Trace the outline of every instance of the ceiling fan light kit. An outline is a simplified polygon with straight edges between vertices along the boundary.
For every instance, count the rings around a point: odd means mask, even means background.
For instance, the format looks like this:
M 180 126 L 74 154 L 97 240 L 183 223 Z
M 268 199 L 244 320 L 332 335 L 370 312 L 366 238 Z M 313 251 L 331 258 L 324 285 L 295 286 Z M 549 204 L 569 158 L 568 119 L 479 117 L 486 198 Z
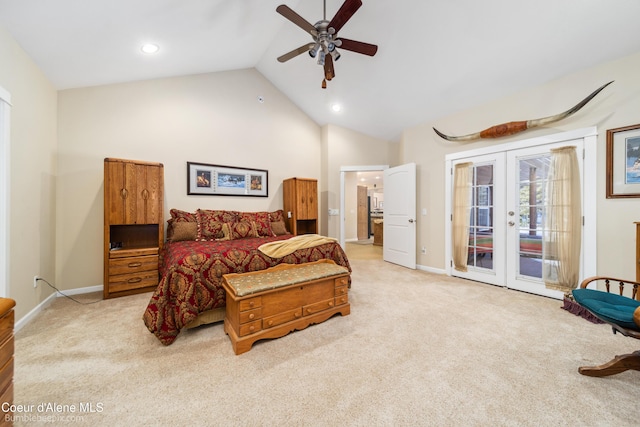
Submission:
M 286 5 L 280 5 L 275 9 L 278 13 L 310 34 L 313 39 L 313 43 L 308 43 L 277 58 L 279 62 L 285 62 L 305 52 L 312 58 L 317 58 L 317 64 L 324 67 L 324 78 L 322 82 L 322 89 L 326 88 L 326 80 L 332 80 L 335 76 L 333 62 L 339 60 L 341 55 L 335 48 L 339 48 L 374 57 L 377 51 L 377 45 L 342 38 L 338 38 L 338 32 L 362 5 L 362 0 L 346 0 L 331 21 L 326 20 L 326 0 L 324 0 L 324 18 L 313 25 L 299 15 Z

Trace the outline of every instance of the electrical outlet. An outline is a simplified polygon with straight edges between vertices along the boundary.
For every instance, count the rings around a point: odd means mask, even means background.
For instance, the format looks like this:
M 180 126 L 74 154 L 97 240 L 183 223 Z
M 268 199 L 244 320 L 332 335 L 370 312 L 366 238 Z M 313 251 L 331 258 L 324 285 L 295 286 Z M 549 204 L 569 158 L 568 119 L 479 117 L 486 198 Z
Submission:
M 37 274 L 35 277 L 34 275 L 33 282 L 33 287 L 36 288 L 37 288 L 37 283 L 39 279 L 40 281 L 40 278 Z
M 422 254 L 426 254 L 426 247 L 423 246 L 421 249 Z

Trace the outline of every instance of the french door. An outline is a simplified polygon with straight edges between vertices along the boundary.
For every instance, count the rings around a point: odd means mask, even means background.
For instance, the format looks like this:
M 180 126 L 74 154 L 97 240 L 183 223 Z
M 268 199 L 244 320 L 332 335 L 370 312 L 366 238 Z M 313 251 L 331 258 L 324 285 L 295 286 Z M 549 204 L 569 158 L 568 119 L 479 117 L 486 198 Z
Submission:
M 523 149 L 511 144 L 501 151 L 496 150 L 486 154 L 470 152 L 466 158 L 463 152 L 454 159 L 449 160 L 451 168 L 460 163 L 470 163 L 469 183 L 471 187 L 469 215 L 469 246 L 466 272 L 450 269 L 451 275 L 555 298 L 563 298 L 562 292 L 546 289 L 542 277 L 543 260 L 542 255 L 543 236 L 547 211 L 546 193 L 552 149 L 567 146 L 575 146 L 578 154 L 583 198 L 583 213 L 585 204 L 584 162 L 583 157 L 585 146 L 584 137 L 531 145 Z M 452 259 L 451 244 L 448 239 L 448 259 Z M 448 192 L 454 191 L 449 181 Z M 583 249 L 585 240 L 583 236 Z

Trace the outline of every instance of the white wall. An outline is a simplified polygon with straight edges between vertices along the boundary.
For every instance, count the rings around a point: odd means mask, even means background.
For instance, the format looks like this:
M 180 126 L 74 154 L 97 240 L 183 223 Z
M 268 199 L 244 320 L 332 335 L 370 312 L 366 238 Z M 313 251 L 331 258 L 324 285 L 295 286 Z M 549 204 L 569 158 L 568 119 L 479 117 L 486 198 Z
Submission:
M 418 253 L 418 264 L 443 270 L 445 266 L 444 245 L 444 199 L 445 154 L 592 126 L 598 126 L 597 170 L 591 172 L 597 174 L 597 187 L 586 191 L 595 191 L 597 195 L 597 210 L 598 274 L 624 278 L 635 278 L 635 231 L 634 221 L 640 221 L 640 199 L 605 199 L 606 130 L 619 127 L 640 123 L 640 80 L 637 73 L 640 68 L 640 53 L 588 69 L 550 82 L 544 85 L 465 111 L 405 130 L 402 137 L 400 154 L 402 163 L 416 160 L 418 168 L 418 209 L 427 208 L 428 215 L 422 221 L 418 221 L 418 248 L 424 246 L 428 249 L 425 255 Z M 500 123 L 548 116 L 568 109 L 601 85 L 612 80 L 616 81 L 572 117 L 548 126 L 505 138 L 468 143 L 454 143 L 443 140 L 433 132 L 432 126 L 450 135 L 461 135 L 478 131 Z
M 10 223 L 9 238 L 9 296 L 16 301 L 15 316 L 18 320 L 53 293 L 51 289 L 41 284 L 34 290 L 32 282 L 36 274 L 53 281 L 55 277 L 56 240 L 55 219 L 56 200 L 57 118 L 56 108 L 57 92 L 40 70 L 5 30 L 0 27 L 0 85 L 11 94 L 12 102 L 10 129 L 10 182 L 9 219 Z
M 57 246 L 56 279 L 62 289 L 102 285 L 103 196 L 103 159 L 107 157 L 163 162 L 165 171 L 165 220 L 171 208 L 193 211 L 199 208 L 251 211 L 282 209 L 282 182 L 285 178 L 299 176 L 320 179 L 321 129 L 254 69 L 237 71 L 206 74 L 61 91 L 59 95 L 59 163 L 57 225 L 59 233 Z M 269 170 L 269 197 L 187 196 L 187 161 Z M 264 97 L 264 103 L 258 102 L 258 96 Z

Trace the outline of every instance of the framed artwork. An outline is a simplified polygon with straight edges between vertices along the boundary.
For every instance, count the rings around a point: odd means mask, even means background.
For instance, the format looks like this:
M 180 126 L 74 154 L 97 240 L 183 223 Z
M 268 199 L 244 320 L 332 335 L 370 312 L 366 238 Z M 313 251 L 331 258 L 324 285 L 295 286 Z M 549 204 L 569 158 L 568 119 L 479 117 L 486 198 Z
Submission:
M 607 130 L 606 137 L 607 141 L 606 152 L 606 198 L 635 198 L 640 197 L 640 124 Z
M 187 195 L 213 195 L 236 196 L 245 196 L 268 197 L 268 171 L 259 169 L 250 169 L 228 166 L 199 163 L 187 162 Z

